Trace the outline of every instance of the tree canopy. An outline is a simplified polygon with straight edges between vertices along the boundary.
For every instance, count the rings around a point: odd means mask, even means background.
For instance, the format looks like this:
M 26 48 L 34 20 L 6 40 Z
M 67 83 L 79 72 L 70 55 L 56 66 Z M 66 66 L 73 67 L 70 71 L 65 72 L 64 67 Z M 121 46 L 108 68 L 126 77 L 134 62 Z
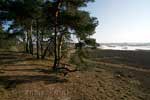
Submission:
M 80 8 L 86 7 L 89 2 L 94 2 L 94 0 L 1 0 L 0 3 L 0 21 L 11 21 L 12 23 L 9 27 L 7 31 L 9 33 L 17 35 L 21 38 L 25 47 L 26 52 L 29 53 L 33 54 L 34 50 L 33 50 L 35 42 L 36 44 L 37 54 L 37 58 L 41 58 L 39 57 L 46 54 L 45 53 L 51 45 L 52 46 L 54 47 L 51 51 L 55 54 L 54 57 L 55 58 L 54 63 L 54 67 L 60 66 L 59 65 L 60 61 L 62 57 L 62 49 L 64 45 L 68 39 L 71 39 L 71 34 L 76 35 L 79 40 L 86 40 L 86 38 L 94 34 L 95 33 L 95 29 L 98 24 L 98 21 L 96 17 L 92 17 L 89 13 L 89 12 L 83 10 Z M 2 28 L 1 27 L 0 30 L 0 34 L 2 30 Z

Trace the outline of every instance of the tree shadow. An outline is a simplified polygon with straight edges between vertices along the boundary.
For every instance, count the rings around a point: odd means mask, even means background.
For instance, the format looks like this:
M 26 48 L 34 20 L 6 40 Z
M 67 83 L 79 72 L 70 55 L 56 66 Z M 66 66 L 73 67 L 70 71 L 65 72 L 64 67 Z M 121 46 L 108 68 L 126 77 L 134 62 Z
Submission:
M 46 68 L 50 67 L 50 66 L 42 64 L 11 64 L 8 66 L 13 66 L 11 67 L 16 66 L 14 67 L 22 66 L 27 67 L 28 66 L 32 66 L 41 67 L 41 66 Z
M 19 66 L 21 65 L 16 65 L 16 63 L 24 61 L 39 61 L 35 58 L 37 57 L 31 56 L 33 55 L 18 52 L 0 52 L 0 65 L 8 65 L 15 66 Z M 45 65 L 39 64 L 33 64 L 32 65 L 39 66 L 43 66 Z M 50 61 L 48 59 L 44 59 L 44 61 Z M 23 66 L 28 66 L 28 64 L 24 65 L 26 64 L 22 65 Z M 41 58 L 40 61 L 42 61 Z
M 23 57 L 23 54 L 19 53 L 14 52 L 16 53 L 12 52 L 13 53 L 5 52 L 0 52 L 0 63 L 1 65 L 6 64 L 14 64 L 18 62 L 27 60 L 27 58 Z
M 0 85 L 4 87 L 6 89 L 11 89 L 16 88 L 16 86 L 21 84 L 32 83 L 42 81 L 46 84 L 50 84 L 61 83 L 68 82 L 68 80 L 63 78 L 58 77 L 53 75 L 49 76 L 51 75 L 37 75 L 33 76 L 29 75 L 24 75 L 20 76 L 0 76 Z
M 49 84 L 62 83 L 69 81 L 68 80 L 62 77 L 58 77 L 53 71 L 48 68 L 50 66 L 47 66 L 43 64 L 37 64 L 39 63 L 31 64 L 17 64 L 18 62 L 25 61 L 37 61 L 37 59 L 36 58 L 31 56 L 31 55 L 24 54 L 19 52 L 0 52 L 0 64 L 1 66 L 5 66 L 6 65 L 7 67 L 2 69 L 2 73 L 3 71 L 5 74 L 2 75 L 1 73 L 0 78 L 0 86 L 4 87 L 6 89 L 11 89 L 16 88 L 17 85 L 25 84 L 30 83 L 40 82 L 41 81 L 45 83 L 45 84 Z M 22 72 L 38 72 L 38 75 L 21 75 Z M 18 71 L 19 75 L 13 75 L 14 72 L 15 74 L 15 71 Z M 7 74 L 7 71 L 11 72 L 12 75 L 4 75 Z M 13 67 L 13 69 L 9 69 L 9 67 Z M 38 67 L 42 67 L 43 68 L 38 68 Z M 43 73 L 45 74 L 40 74 Z M 22 67 L 19 67 L 20 66 Z M 27 67 L 28 66 L 30 67 Z M 5 72 L 6 70 L 6 73 Z
M 46 68 L 37 68 L 25 69 L 21 69 L 23 68 L 19 69 L 15 68 L 17 69 L 3 69 L 4 73 L 5 71 L 9 71 L 14 72 L 12 71 L 16 72 L 14 71 L 25 72 L 37 72 L 46 74 L 50 74 L 55 73 L 51 68 L 51 70 Z

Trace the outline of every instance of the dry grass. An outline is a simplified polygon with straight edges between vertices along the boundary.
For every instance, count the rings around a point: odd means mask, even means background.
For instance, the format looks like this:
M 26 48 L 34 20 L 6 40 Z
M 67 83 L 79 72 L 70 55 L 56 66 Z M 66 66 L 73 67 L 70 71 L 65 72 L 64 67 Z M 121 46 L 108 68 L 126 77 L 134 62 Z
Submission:
M 0 100 L 150 100 L 150 95 L 149 86 L 150 82 L 149 71 L 145 72 L 142 70 L 136 70 L 125 67 L 120 67 L 119 68 L 120 64 L 113 65 L 109 63 L 103 62 L 103 63 L 98 60 L 92 61 L 94 60 L 84 59 L 86 64 L 81 65 L 78 63 L 82 68 L 82 65 L 85 69 L 87 67 L 90 69 L 70 73 L 65 77 L 60 73 L 54 73 L 51 69 L 52 64 L 50 60 L 37 60 L 31 56 L 26 54 L 15 52 L 4 52 L 0 51 L 0 64 L 1 69 L 0 78 Z

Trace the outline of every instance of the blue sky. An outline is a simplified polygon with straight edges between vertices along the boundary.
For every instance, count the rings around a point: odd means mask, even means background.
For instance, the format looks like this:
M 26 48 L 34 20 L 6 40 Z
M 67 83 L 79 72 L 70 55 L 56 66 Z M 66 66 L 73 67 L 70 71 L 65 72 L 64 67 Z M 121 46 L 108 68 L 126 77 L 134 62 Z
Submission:
M 96 29 L 96 33 L 93 37 L 97 38 L 97 42 L 150 42 L 150 0 L 94 0 L 96 1 L 95 3 L 91 3 L 89 4 L 87 9 L 91 14 L 91 16 L 93 16 L 97 17 L 99 21 L 99 25 Z

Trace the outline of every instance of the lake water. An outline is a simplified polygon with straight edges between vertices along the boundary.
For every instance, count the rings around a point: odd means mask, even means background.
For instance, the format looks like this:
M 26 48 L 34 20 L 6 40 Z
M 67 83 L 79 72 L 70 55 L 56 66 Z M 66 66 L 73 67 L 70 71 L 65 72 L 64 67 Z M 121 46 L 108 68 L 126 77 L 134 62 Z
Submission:
M 137 46 L 125 45 L 126 46 L 122 45 L 107 45 L 103 44 L 98 48 L 102 49 L 115 50 L 134 50 L 132 51 L 139 50 L 150 50 L 150 46 Z

